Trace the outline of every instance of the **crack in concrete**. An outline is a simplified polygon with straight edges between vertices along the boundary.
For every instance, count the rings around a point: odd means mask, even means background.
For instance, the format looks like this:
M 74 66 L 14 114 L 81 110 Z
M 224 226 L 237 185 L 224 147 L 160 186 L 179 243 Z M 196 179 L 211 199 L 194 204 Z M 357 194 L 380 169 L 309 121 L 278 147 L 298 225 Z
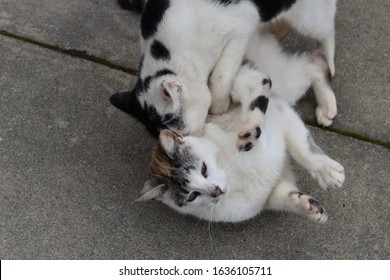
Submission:
M 379 140 L 373 139 L 367 136 L 352 132 L 332 127 L 323 127 L 312 121 L 305 120 L 305 124 L 309 126 L 318 128 L 331 132 L 344 136 L 350 137 L 361 141 L 384 147 L 388 149 L 390 149 L 390 143 L 387 143 Z
M 0 35 L 2 35 L 14 39 L 25 42 L 51 50 L 57 52 L 86 60 L 109 67 L 110 68 L 124 72 L 131 75 L 135 76 L 137 75 L 137 71 L 133 69 L 124 66 L 118 65 L 107 60 L 87 53 L 87 51 L 82 51 L 74 49 L 64 49 L 58 46 L 45 43 L 29 38 L 11 33 L 4 30 L 0 30 Z
M 29 38 L 11 33 L 4 30 L 0 30 L 0 35 L 11 38 L 45 48 L 53 51 L 82 59 L 108 67 L 117 70 L 124 72 L 131 75 L 136 76 L 137 72 L 136 70 L 113 63 L 105 59 L 92 55 L 88 54 L 87 51 L 81 51 L 73 49 L 64 49 L 58 46 L 45 43 Z M 318 128 L 341 135 L 349 137 L 365 142 L 384 147 L 390 150 L 390 143 L 388 143 L 378 140 L 356 133 L 335 128 L 331 127 L 323 127 L 312 121 L 305 120 L 305 124 L 309 126 Z

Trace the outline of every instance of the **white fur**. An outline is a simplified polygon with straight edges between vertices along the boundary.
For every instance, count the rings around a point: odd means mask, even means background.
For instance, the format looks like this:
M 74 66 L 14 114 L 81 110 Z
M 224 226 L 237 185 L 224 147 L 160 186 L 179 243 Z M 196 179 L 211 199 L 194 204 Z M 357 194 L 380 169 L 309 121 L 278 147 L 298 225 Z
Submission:
M 166 12 L 156 35 L 146 41 L 142 40 L 142 49 L 146 51 L 143 63 L 143 70 L 140 74 L 141 78 L 151 75 L 164 68 L 168 68 L 174 71 L 177 75 L 171 78 L 186 86 L 187 90 L 182 96 L 181 102 L 186 128 L 181 132 L 185 134 L 199 131 L 204 124 L 211 102 L 212 96 L 208 87 L 208 81 L 211 71 L 215 78 L 211 78 L 211 90 L 216 103 L 223 107 L 214 113 L 222 113 L 229 105 L 229 100 L 225 98 L 230 94 L 232 84 L 242 59 L 248 39 L 255 29 L 258 22 L 257 10 L 253 8 L 252 4 L 245 1 L 230 7 L 226 7 L 205 1 L 183 0 L 171 0 L 171 6 Z M 165 77 L 154 80 L 149 91 L 151 93 L 140 96 L 140 102 L 155 105 L 158 112 L 167 114 L 171 109 L 167 104 L 159 101 L 162 97 L 161 84 Z M 171 51 L 171 58 L 169 62 L 157 61 L 149 55 L 149 47 L 155 39 L 161 41 Z
M 170 6 L 159 25 L 157 33 L 151 38 L 142 41 L 142 47 L 144 54 L 143 68 L 140 76 L 143 80 L 148 76 L 152 76 L 158 71 L 165 68 L 174 71 L 177 75 L 168 77 L 164 76 L 153 80 L 147 93 L 139 96 L 140 104 L 153 105 L 160 114 L 176 113 L 177 108 L 165 100 L 161 85 L 163 81 L 168 78 L 184 85 L 186 89 L 179 97 L 180 110 L 185 126 L 180 132 L 184 134 L 190 134 L 199 132 L 203 126 L 209 109 L 212 114 L 220 114 L 228 108 L 230 103 L 230 94 L 249 39 L 259 24 L 258 11 L 250 0 L 244 0 L 232 5 L 225 6 L 209 1 L 187 0 L 170 0 Z M 334 73 L 334 18 L 336 7 L 336 0 L 298 0 L 291 9 L 279 15 L 275 20 L 282 19 L 286 21 L 300 32 L 321 41 L 332 73 Z M 168 61 L 157 61 L 150 55 L 149 48 L 154 40 L 160 40 L 170 51 L 172 58 Z M 329 110 L 322 108 L 317 114 L 324 125 L 329 125 L 333 112 L 327 115 Z M 261 46 L 261 42 L 256 42 L 255 46 Z
M 304 35 L 311 37 L 319 41 L 326 56 L 332 77 L 335 73 L 334 57 L 335 51 L 335 31 L 334 20 L 336 12 L 336 4 L 337 0 L 298 0 L 288 12 L 283 13 L 277 17 L 274 21 L 283 20 L 295 29 Z
M 140 200 L 159 199 L 179 212 L 212 221 L 238 222 L 252 218 L 264 209 L 287 210 L 304 215 L 320 223 L 327 222 L 327 213 L 310 195 L 299 193 L 288 163 L 288 153 L 317 180 L 321 188 L 327 190 L 341 187 L 345 179 L 343 166 L 327 156 L 315 145 L 308 131 L 301 120 L 291 107 L 305 92 L 312 85 L 318 102 L 316 113 L 318 123 L 330 126 L 337 111 L 334 94 L 326 79 L 326 68 L 316 54 L 287 55 L 282 51 L 274 37 L 264 33 L 261 26 L 259 31 L 255 29 L 245 54 L 247 59 L 254 62 L 261 71 L 247 65 L 239 70 L 237 79 L 231 77 L 227 87 L 235 104 L 222 116 L 210 116 L 202 137 L 188 136 L 180 139 L 180 145 L 187 145 L 208 168 L 207 178 L 195 168 L 189 170 L 189 182 L 186 190 L 189 196 L 194 192 L 201 193 L 195 199 L 179 206 L 165 187 L 163 183 L 151 186 L 149 181 Z M 207 81 L 208 75 L 202 75 L 202 67 L 207 64 L 210 70 L 209 52 L 204 53 L 206 61 L 194 54 L 199 51 L 198 55 L 207 49 L 191 48 L 188 56 L 177 61 L 178 76 L 166 77 L 156 80 L 156 87 L 168 88 L 174 104 L 181 103 L 187 126 L 185 133 L 197 132 L 205 120 L 202 104 L 210 101 L 210 95 L 205 93 L 203 84 L 196 81 Z M 235 55 L 224 44 L 222 49 L 218 47 L 215 54 L 224 67 L 215 67 L 210 81 L 211 89 L 218 87 L 224 88 L 225 81 L 223 70 L 230 65 L 235 69 L 241 64 L 228 58 Z M 265 114 L 258 108 L 250 109 L 252 102 L 261 95 L 269 98 L 268 108 Z M 164 134 L 160 142 L 165 150 L 174 150 L 176 138 L 169 139 L 169 134 Z M 272 95 L 269 85 L 262 80 L 270 78 L 273 82 Z M 261 128 L 261 135 L 259 139 L 253 136 L 257 128 Z M 196 63 L 182 63 L 192 58 Z M 243 152 L 248 143 L 251 151 Z M 291 21 L 286 12 L 282 17 Z M 308 32 L 302 24 L 303 33 Z M 222 55 L 226 49 L 229 56 Z M 181 77 L 186 74 L 190 79 Z M 156 69 L 162 69 L 160 64 Z M 192 89 L 197 89 L 195 95 Z M 215 33 L 216 38 L 221 34 Z
M 227 116 L 215 117 L 206 126 L 205 133 L 202 137 L 188 136 L 181 139 L 179 143 L 187 145 L 194 154 L 209 167 L 209 177 L 202 179 L 202 175 L 192 170 L 190 183 L 187 187 L 188 192 L 196 191 L 202 193 L 193 201 L 189 202 L 183 206 L 178 206 L 171 197 L 169 191 L 159 194 L 161 201 L 181 213 L 193 215 L 202 219 L 213 221 L 238 222 L 252 218 L 266 208 L 277 210 L 287 210 L 306 216 L 310 219 L 322 223 L 326 222 L 327 215 L 323 208 L 309 195 L 300 193 L 294 182 L 294 178 L 288 164 L 288 153 L 315 178 L 323 189 L 336 189 L 341 187 L 344 181 L 344 168 L 338 163 L 322 153 L 312 140 L 309 132 L 305 127 L 302 121 L 285 100 L 272 92 L 263 124 L 261 118 L 257 120 L 257 125 L 262 127 L 261 137 L 254 143 L 252 150 L 245 152 L 240 152 L 237 148 L 237 128 L 247 125 L 240 116 L 251 113 L 247 105 L 259 95 L 270 96 L 270 88 L 262 85 L 262 80 L 269 77 L 256 69 L 245 66 L 240 72 L 236 82 L 244 85 L 235 84 L 235 89 L 242 89 L 234 92 L 234 99 L 242 105 L 227 114 L 230 118 L 229 126 L 225 126 Z M 218 186 L 222 192 L 218 197 L 211 197 L 212 190 L 209 186 Z M 141 200 L 156 198 L 149 196 Z

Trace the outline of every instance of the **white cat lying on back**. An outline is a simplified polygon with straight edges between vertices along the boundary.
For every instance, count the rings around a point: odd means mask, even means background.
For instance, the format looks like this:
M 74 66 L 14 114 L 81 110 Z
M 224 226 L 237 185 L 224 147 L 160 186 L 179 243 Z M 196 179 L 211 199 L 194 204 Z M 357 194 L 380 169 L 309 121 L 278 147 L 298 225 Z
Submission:
M 286 210 L 305 215 L 309 218 L 320 223 L 326 222 L 327 214 L 323 207 L 311 196 L 299 191 L 294 181 L 294 177 L 289 166 L 288 153 L 316 179 L 323 190 L 341 188 L 345 178 L 343 166 L 328 157 L 315 144 L 310 134 L 299 117 L 290 106 L 304 93 L 310 84 L 317 85 L 316 96 L 319 103 L 317 110 L 322 112 L 323 108 L 332 108 L 335 101 L 333 92 L 327 82 L 327 74 L 328 70 L 317 54 L 287 57 L 276 49 L 273 56 L 279 67 L 275 70 L 269 69 L 274 80 L 275 88 L 282 91 L 279 95 L 271 92 L 271 80 L 252 64 L 247 64 L 242 67 L 237 77 L 232 94 L 233 101 L 241 105 L 222 116 L 214 116 L 206 126 L 204 135 L 200 137 L 191 136 L 183 137 L 170 130 L 164 130 L 160 135 L 160 141 L 153 153 L 151 167 L 154 179 L 146 182 L 139 201 L 154 199 L 159 200 L 181 213 L 188 214 L 210 221 L 238 222 L 252 218 L 264 209 Z M 171 81 L 165 81 L 173 89 L 180 90 L 181 85 Z M 295 64 L 295 69 L 286 64 Z M 253 55 L 253 60 L 260 58 Z M 287 75 L 290 70 L 292 76 Z

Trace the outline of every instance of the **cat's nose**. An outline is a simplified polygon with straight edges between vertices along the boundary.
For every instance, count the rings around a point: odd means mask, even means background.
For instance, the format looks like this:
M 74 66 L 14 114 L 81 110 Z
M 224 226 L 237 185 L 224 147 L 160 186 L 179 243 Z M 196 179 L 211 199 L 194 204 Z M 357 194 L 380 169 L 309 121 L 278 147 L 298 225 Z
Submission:
M 216 198 L 220 196 L 222 194 L 223 194 L 222 190 L 218 187 L 220 186 L 216 186 L 213 193 L 212 192 L 211 196 Z

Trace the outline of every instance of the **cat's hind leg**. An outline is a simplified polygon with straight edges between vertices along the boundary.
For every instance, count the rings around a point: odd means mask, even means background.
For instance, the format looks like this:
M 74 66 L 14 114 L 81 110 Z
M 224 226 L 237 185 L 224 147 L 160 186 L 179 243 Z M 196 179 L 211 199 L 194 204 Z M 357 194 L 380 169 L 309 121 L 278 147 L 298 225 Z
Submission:
M 291 178 L 283 178 L 273 190 L 270 195 L 267 201 L 266 208 L 272 210 L 277 210 L 294 212 L 294 213 L 305 216 L 311 220 L 322 224 L 326 222 L 328 218 L 327 212 L 326 211 L 315 198 L 308 194 L 303 193 L 299 191 L 293 179 Z M 288 175 L 291 177 L 293 175 Z
M 335 95 L 331 87 L 331 77 L 328 65 L 325 56 L 318 50 L 308 54 L 297 54 L 291 55 L 284 52 L 275 37 L 261 29 L 254 33 L 251 39 L 246 52 L 246 58 L 256 64 L 256 66 L 269 75 L 274 80 L 273 91 L 287 101 L 290 105 L 294 105 L 306 92 L 310 86 L 313 86 L 314 91 L 318 105 L 316 109 L 317 122 L 321 125 L 328 126 L 332 124 L 333 120 L 337 113 L 337 108 Z
M 297 163 L 309 171 L 309 172 L 318 182 L 321 188 L 325 190 L 332 189 L 338 189 L 343 185 L 345 178 L 344 168 L 341 164 L 325 155 L 321 149 L 316 145 L 310 133 L 305 126 L 303 122 L 291 107 L 286 104 L 279 103 L 279 107 L 281 111 L 278 115 L 280 119 L 279 122 L 282 126 L 287 147 L 289 152 Z
M 289 23 L 293 28 L 302 34 L 317 40 L 325 54 L 327 63 L 332 77 L 335 73 L 334 57 L 335 51 L 335 26 L 336 0 L 302 0 L 296 1 L 295 5 L 286 13 L 280 17 Z

